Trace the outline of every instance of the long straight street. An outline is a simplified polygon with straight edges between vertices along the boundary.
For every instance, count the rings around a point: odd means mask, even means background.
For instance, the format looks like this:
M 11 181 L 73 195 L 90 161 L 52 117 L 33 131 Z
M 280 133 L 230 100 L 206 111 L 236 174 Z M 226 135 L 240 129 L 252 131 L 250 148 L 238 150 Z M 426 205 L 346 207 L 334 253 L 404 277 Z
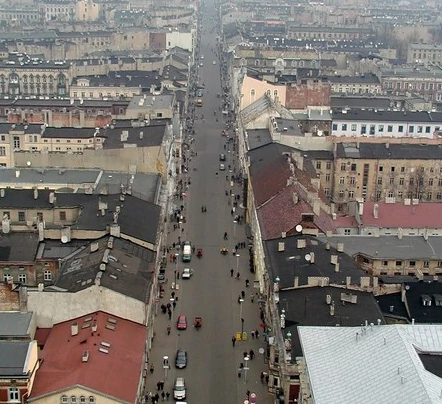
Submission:
M 245 232 L 244 219 L 239 225 L 233 221 L 236 215 L 244 215 L 244 210 L 240 206 L 242 199 L 242 183 L 231 181 L 231 176 L 240 176 L 234 143 L 220 133 L 224 130 L 233 138 L 234 132 L 231 125 L 228 131 L 225 126 L 230 117 L 222 111 L 224 107 L 220 73 L 222 66 L 217 40 L 218 18 L 213 0 L 209 0 L 203 7 L 200 36 L 200 48 L 195 61 L 198 65 L 198 85 L 204 85 L 201 107 L 195 109 L 194 140 L 185 156 L 189 171 L 181 176 L 182 182 L 191 181 L 183 201 L 175 200 L 177 206 L 183 205 L 185 221 L 175 230 L 173 224 L 169 225 L 168 245 L 189 240 L 196 249 L 201 248 L 204 256 L 198 259 L 194 252 L 190 263 L 182 263 L 181 250 L 176 263 L 171 263 L 168 255 L 167 280 L 164 295 L 159 304 L 166 304 L 170 302 L 175 269 L 181 274 L 184 268 L 192 268 L 195 274 L 189 279 L 178 279 L 176 292 L 177 303 L 169 321 L 169 315 L 159 310 L 155 322 L 155 336 L 149 361 L 156 369 L 147 377 L 145 392 L 157 393 L 157 381 L 165 381 L 164 390 L 170 393 L 173 400 L 173 384 L 176 377 L 184 376 L 187 387 L 187 403 L 239 404 L 247 400 L 247 391 L 257 394 L 257 403 L 269 403 L 266 385 L 261 380 L 261 373 L 267 369 L 262 352 L 266 344 L 261 336 L 251 339 L 251 331 L 260 330 L 260 314 L 257 299 L 257 289 L 253 288 L 254 274 L 249 271 L 249 252 Z M 184 369 L 176 369 L 174 365 L 175 355 L 178 348 L 186 348 L 188 355 L 188 366 Z M 187 316 L 188 326 L 187 330 L 176 330 L 176 318 L 181 315 Z M 243 328 L 249 340 L 233 343 L 232 338 Z M 199 331 L 193 327 L 194 316 L 202 316 L 202 326 Z M 163 356 L 168 356 L 171 369 L 163 369 Z M 236 243 L 245 243 L 244 248 L 239 248 L 236 255 L 232 253 Z M 232 212 L 235 195 L 241 195 L 236 210 Z M 251 351 L 254 359 L 244 360 L 244 353 Z M 238 267 L 240 279 L 231 276 L 231 269 L 236 274 Z M 228 248 L 228 254 L 221 255 L 220 248 Z M 226 161 L 220 161 L 220 153 L 226 154 Z M 245 294 L 243 301 L 238 300 L 243 290 Z M 167 325 L 171 325 L 171 335 L 167 334 Z M 220 163 L 225 164 L 225 171 L 220 170 Z M 202 213 L 202 206 L 207 206 L 207 211 Z M 239 371 L 241 363 L 246 368 Z M 251 283 L 246 288 L 246 279 Z M 226 232 L 228 240 L 223 240 Z M 241 325 L 241 315 L 244 321 Z

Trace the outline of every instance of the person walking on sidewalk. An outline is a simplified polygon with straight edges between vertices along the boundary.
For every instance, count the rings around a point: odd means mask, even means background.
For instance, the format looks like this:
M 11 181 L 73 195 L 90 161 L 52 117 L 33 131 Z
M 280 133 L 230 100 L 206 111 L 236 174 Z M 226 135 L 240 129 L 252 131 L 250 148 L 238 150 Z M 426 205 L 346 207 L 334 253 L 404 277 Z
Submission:
M 233 267 L 230 271 L 231 277 L 235 276 L 234 275 L 234 271 Z
M 171 327 L 169 324 L 167 327 L 167 335 L 170 335 L 171 331 Z
M 232 346 L 235 347 L 236 341 L 236 337 L 234 336 L 232 336 Z

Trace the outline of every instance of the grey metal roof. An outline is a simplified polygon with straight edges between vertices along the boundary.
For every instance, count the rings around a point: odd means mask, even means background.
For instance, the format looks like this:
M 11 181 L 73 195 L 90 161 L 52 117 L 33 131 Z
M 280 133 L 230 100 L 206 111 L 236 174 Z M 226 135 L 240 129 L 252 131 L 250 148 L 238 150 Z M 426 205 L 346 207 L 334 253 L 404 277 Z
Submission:
M 0 234 L 0 262 L 34 262 L 38 248 L 38 234 L 31 232 L 20 232 L 16 233 Z
M 336 96 L 331 98 L 331 108 L 359 108 L 384 109 L 386 110 L 394 105 L 389 98 L 369 97 L 360 97 Z M 336 114 L 334 111 L 334 115 Z
M 30 327 L 33 316 L 33 312 L 28 312 L 24 313 L 20 312 L 0 312 L 0 339 L 25 337 L 28 338 L 33 338 Z
M 251 150 L 273 142 L 271 135 L 268 129 L 251 129 L 247 130 L 247 137 L 248 149 Z
M 18 342 L 0 341 L 0 376 L 7 376 L 22 377 L 27 375 L 24 369 L 26 364 L 27 356 L 30 345 L 35 342 Z
M 438 145 L 410 144 L 380 143 L 364 143 L 362 138 L 362 142 L 348 142 L 338 143 L 336 155 L 337 158 L 371 159 L 411 159 L 440 159 L 442 155 L 442 147 Z
M 385 122 L 398 123 L 402 122 L 415 123 L 431 123 L 433 124 L 442 123 L 442 112 L 412 111 L 396 111 L 353 109 L 352 109 L 345 112 L 336 111 L 332 114 L 333 121 L 366 121 L 367 123 L 374 122 Z
M 349 255 L 353 256 L 358 253 L 377 259 L 395 259 L 412 260 L 427 259 L 442 260 L 442 237 L 428 237 L 428 241 L 421 236 L 405 236 L 401 239 L 393 236 L 379 236 L 381 237 L 351 235 L 353 236 L 319 236 L 319 239 L 330 242 L 333 246 L 337 246 L 337 243 L 344 243 L 344 252 Z

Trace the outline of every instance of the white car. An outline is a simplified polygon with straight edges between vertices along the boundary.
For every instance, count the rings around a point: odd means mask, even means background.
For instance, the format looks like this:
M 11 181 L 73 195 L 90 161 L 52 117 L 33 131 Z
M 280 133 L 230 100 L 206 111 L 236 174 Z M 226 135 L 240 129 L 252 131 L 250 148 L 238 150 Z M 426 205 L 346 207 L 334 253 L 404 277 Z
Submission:
M 202 55 L 199 57 L 203 60 L 204 59 L 204 55 Z
M 216 65 L 216 61 L 213 61 L 213 65 Z
M 186 397 L 186 386 L 185 381 L 183 377 L 177 377 L 175 381 L 173 389 L 173 393 L 174 399 L 179 400 L 184 400 Z
M 194 273 L 193 269 L 189 268 L 184 268 L 183 271 L 182 275 L 182 279 L 190 279 L 190 278 L 193 274 Z

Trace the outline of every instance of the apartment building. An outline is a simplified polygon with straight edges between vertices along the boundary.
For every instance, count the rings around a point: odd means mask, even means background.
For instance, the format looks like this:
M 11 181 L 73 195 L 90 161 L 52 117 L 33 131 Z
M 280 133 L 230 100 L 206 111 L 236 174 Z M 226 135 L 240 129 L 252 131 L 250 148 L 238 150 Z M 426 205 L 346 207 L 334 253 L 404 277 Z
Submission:
M 363 28 L 338 27 L 334 26 L 297 26 L 293 24 L 287 27 L 287 34 L 289 38 L 303 39 L 336 40 L 345 40 L 368 39 L 374 37 L 374 33 L 371 29 Z
M 326 77 L 326 79 L 331 85 L 331 89 L 333 94 L 347 94 L 370 95 L 374 95 L 381 94 L 382 90 L 382 86 L 379 79 L 376 75 L 370 74 L 365 75 L 357 76 L 342 76 L 338 75 L 330 76 Z
M 423 201 L 442 201 L 442 162 L 439 144 L 368 143 L 358 142 L 351 143 L 336 143 L 334 153 L 334 170 L 331 195 L 339 211 L 345 212 L 347 208 L 346 204 L 353 200 L 401 202 L 407 199 L 417 199 Z
M 333 113 L 332 136 L 341 137 L 381 137 L 404 138 L 422 138 L 433 139 L 438 133 L 442 125 L 442 113 L 438 112 L 414 111 L 402 111 L 369 109 L 345 109 Z
M 442 45 L 435 44 L 417 43 L 412 43 L 414 44 L 409 44 L 407 52 L 407 63 L 411 63 L 422 64 L 426 65 L 429 64 L 440 64 L 442 61 Z

